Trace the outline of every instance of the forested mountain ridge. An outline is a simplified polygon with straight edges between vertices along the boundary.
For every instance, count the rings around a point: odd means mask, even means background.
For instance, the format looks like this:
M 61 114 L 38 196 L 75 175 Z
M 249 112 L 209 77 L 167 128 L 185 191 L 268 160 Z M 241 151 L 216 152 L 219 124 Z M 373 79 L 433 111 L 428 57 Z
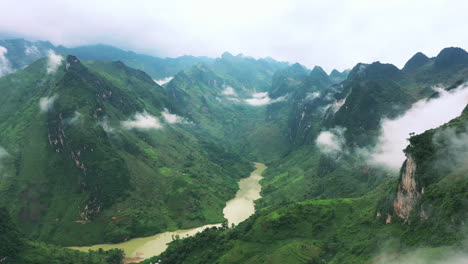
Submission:
M 303 201 L 275 209 L 262 210 L 234 229 L 211 229 L 191 238 L 173 242 L 165 253 L 143 263 L 149 263 L 159 259 L 163 263 L 354 263 L 447 263 L 461 261 L 467 256 L 462 253 L 467 251 L 465 242 L 467 231 L 463 221 L 467 218 L 466 208 L 468 199 L 467 192 L 467 169 L 466 133 L 468 112 L 465 110 L 461 116 L 438 128 L 410 138 L 410 144 L 406 150 L 407 158 L 402 167 L 399 179 L 389 179 L 375 190 L 364 196 L 351 199 L 347 198 Z M 462 144 L 454 148 L 453 144 Z
M 194 137 L 190 131 L 193 125 L 190 120 L 176 114 L 178 110 L 170 101 L 162 88 L 143 72 L 129 68 L 120 62 L 82 62 L 72 55 L 61 59 L 54 72 L 46 72 L 51 59 L 41 59 L 19 72 L 6 76 L 0 80 L 0 89 L 5 96 L 5 100 L 0 109 L 6 120 L 0 124 L 2 129 L 0 143 L 7 153 L 2 164 L 2 200 L 9 208 L 13 216 L 32 237 L 66 245 L 117 241 L 174 228 L 197 226 L 207 222 L 221 222 L 224 202 L 235 193 L 237 179 L 247 176 L 252 165 L 238 156 L 225 151 L 208 138 Z M 206 182 L 214 183 L 207 188 Z
M 70 48 L 62 45 L 56 46 L 49 42 L 45 41 L 30 41 L 22 39 L 9 39 L 5 40 L 0 40 L 0 51 L 6 58 L 5 62 L 0 63 L 5 65 L 0 72 L 0 76 L 22 69 L 34 61 L 49 54 L 49 52 L 54 52 L 62 54 L 72 54 L 80 59 L 85 60 L 121 61 L 131 67 L 145 71 L 149 75 L 156 80 L 160 80 L 173 76 L 178 72 L 183 69 L 199 63 L 205 63 L 213 61 L 213 59 L 206 57 L 183 56 L 175 58 L 161 58 L 123 50 L 109 45 L 102 44 L 81 46 Z
M 145 60 L 137 54 L 102 45 L 68 49 L 61 47 L 63 53 L 76 52 L 78 56 L 57 54 L 47 43 L 34 60 L 20 41 L 16 61 L 22 66 L 0 78 L 0 198 L 13 220 L 5 220 L 5 227 L 15 222 L 26 235 L 12 234 L 28 246 L 16 255 L 20 258 L 42 249 L 69 257 L 72 253 L 32 241 L 38 240 L 65 246 L 124 241 L 133 237 L 146 236 L 165 231 L 223 222 L 222 208 L 238 189 L 237 181 L 252 170 L 251 160 L 267 163 L 268 168 L 262 181 L 262 197 L 256 204 L 257 213 L 236 228 L 219 230 L 212 229 L 195 237 L 175 242 L 161 257 L 163 263 L 393 263 L 420 247 L 424 257 L 435 252 L 439 255 L 466 250 L 462 243 L 466 231 L 463 227 L 466 204 L 466 107 L 462 115 L 439 128 L 400 138 L 408 138 L 407 158 L 400 171 L 374 163 L 372 153 L 381 142 L 384 121 L 400 119 L 415 106 L 429 104 L 465 89 L 468 73 L 468 55 L 462 48 L 445 48 L 434 59 L 417 52 L 401 70 L 393 65 L 376 62 L 368 64 L 359 63 L 350 71 L 326 73 L 319 65 L 310 70 L 301 65 L 225 53 L 218 59 L 190 58 L 188 64 L 151 59 Z M 161 87 L 153 79 L 159 76 L 167 77 L 169 71 L 174 78 Z M 101 252 L 90 255 L 97 264 L 109 253 Z M 450 112 L 456 105 L 447 105 L 444 111 Z M 132 61 L 137 55 L 140 65 Z

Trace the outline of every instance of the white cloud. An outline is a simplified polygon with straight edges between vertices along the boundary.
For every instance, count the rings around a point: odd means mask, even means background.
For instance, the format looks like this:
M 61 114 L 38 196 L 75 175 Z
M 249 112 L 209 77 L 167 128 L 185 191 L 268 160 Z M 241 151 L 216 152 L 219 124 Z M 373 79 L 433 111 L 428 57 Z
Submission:
M 457 131 L 453 128 L 447 128 L 437 132 L 433 137 L 433 143 L 437 148 L 437 156 L 436 160 L 433 165 L 436 167 L 446 169 L 450 169 L 465 165 L 468 161 L 468 123 L 464 123 L 465 126 L 464 131 L 466 132 Z
M 53 106 L 54 102 L 58 99 L 58 95 L 56 94 L 52 95 L 54 96 L 48 97 L 44 97 L 40 98 L 39 103 L 40 111 L 42 112 L 46 112 L 50 110 Z
M 7 151 L 1 146 L 0 147 L 0 159 L 1 159 L 9 155 Z
M 261 93 L 256 93 L 252 94 L 252 98 L 243 100 L 246 102 L 246 103 L 255 106 L 261 106 L 270 104 L 278 102 L 283 101 L 286 99 L 286 96 L 279 97 L 275 99 L 272 99 L 269 97 L 267 92 L 263 92 Z
M 6 59 L 6 53 L 8 52 L 6 48 L 2 46 L 0 46 L 0 77 L 13 72 L 13 69 L 12 69 L 9 61 L 7 57 Z
M 155 82 L 159 85 L 161 86 L 171 81 L 174 77 L 168 77 L 158 80 L 154 80 L 154 82 Z
M 238 98 L 232 97 L 227 97 L 224 99 L 231 101 L 235 103 L 240 103 L 240 100 Z M 220 101 L 222 100 L 217 100 Z
M 80 120 L 82 116 L 82 114 L 77 111 L 75 111 L 73 116 L 72 117 L 69 121 L 69 124 L 74 124 Z
M 56 72 L 60 65 L 62 64 L 63 58 L 62 56 L 57 54 L 51 50 L 49 50 L 48 53 L 47 72 L 48 74 L 52 74 Z
M 460 251 L 449 248 L 445 248 L 422 248 L 403 253 L 399 252 L 384 252 L 374 259 L 373 263 L 380 264 L 468 264 L 468 254 Z M 436 252 L 438 254 L 433 254 Z
M 37 47 L 33 45 L 31 46 L 29 46 L 25 47 L 25 54 L 28 55 L 39 55 L 40 53 Z
M 313 100 L 319 97 L 320 97 L 320 92 L 315 92 L 311 93 L 307 93 L 305 99 L 306 100 Z
M 181 123 L 187 123 L 187 122 L 184 118 L 179 116 L 175 114 L 171 114 L 168 109 L 164 108 L 162 112 L 161 111 L 162 116 L 165 121 L 166 122 L 170 124 Z
M 381 123 L 381 134 L 378 139 L 378 143 L 371 153 L 371 160 L 376 163 L 395 169 L 399 169 L 405 158 L 403 150 L 408 144 L 407 138 L 411 132 L 418 134 L 422 133 L 427 130 L 438 127 L 454 118 L 459 116 L 468 103 L 468 88 L 465 84 L 460 86 L 456 89 L 449 92 L 442 89 L 436 89 L 440 93 L 440 97 L 429 100 L 421 100 L 417 102 L 407 111 L 401 116 L 393 120 L 387 119 L 383 119 Z
M 222 93 L 223 95 L 236 97 L 237 95 L 234 89 L 230 86 L 224 86 L 224 89 Z
M 10 155 L 9 154 L 1 145 L 0 147 L 0 179 L 6 176 L 4 172 L 3 173 L 3 168 L 4 168 L 2 163 L 2 159 Z
M 98 125 L 102 127 L 104 131 L 108 134 L 112 134 L 116 131 L 109 123 L 108 118 L 109 117 L 105 116 L 98 122 Z
M 255 98 L 264 98 L 268 96 L 268 93 L 266 92 L 258 92 L 260 93 L 256 93 L 252 94 L 252 97 Z
M 129 129 L 140 129 L 144 130 L 153 129 L 161 129 L 162 125 L 159 119 L 158 118 L 151 115 L 145 111 L 141 113 L 136 113 L 132 118 L 126 121 L 121 122 L 121 124 L 124 128 Z
M 347 153 L 346 147 L 346 143 L 344 135 L 346 128 L 340 127 L 336 127 L 326 131 L 322 131 L 318 136 L 316 140 L 316 144 L 320 151 L 326 154 L 335 155 L 342 153 Z

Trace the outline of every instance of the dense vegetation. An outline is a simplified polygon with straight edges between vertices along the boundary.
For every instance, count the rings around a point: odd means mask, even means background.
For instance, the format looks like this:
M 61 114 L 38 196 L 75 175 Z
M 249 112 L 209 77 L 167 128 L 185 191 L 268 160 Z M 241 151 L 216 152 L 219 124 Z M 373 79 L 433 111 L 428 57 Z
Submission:
M 123 241 L 133 237 L 146 236 L 165 231 L 223 222 L 222 208 L 236 191 L 238 179 L 248 175 L 253 168 L 251 161 L 268 162 L 269 169 L 264 173 L 262 197 L 257 203 L 257 213 L 235 228 L 213 228 L 193 237 L 174 241 L 166 252 L 144 262 L 181 263 L 386 263 L 398 262 L 416 252 L 419 258 L 429 261 L 443 260 L 449 254 L 467 250 L 463 240 L 468 234 L 463 222 L 466 218 L 468 174 L 466 140 L 468 107 L 460 117 L 439 128 L 411 137 L 405 153 L 413 158 L 417 168 L 414 176 L 416 199 L 409 216 L 403 218 L 394 208 L 400 194 L 406 160 L 400 173 L 371 164 L 360 151 L 375 144 L 382 119 L 398 117 L 419 99 L 439 96 L 431 87 L 441 85 L 450 90 L 464 83 L 468 74 L 468 54 L 460 48 L 446 48 L 435 59 L 418 52 L 401 70 L 388 63 L 357 64 L 351 71 L 326 73 L 319 65 L 310 70 L 299 64 L 291 65 L 268 58 L 258 59 L 226 53 L 216 59 L 189 57 L 163 59 L 138 54 L 103 45 L 72 48 L 56 47 L 49 42 L 0 41 L 9 50 L 7 59 L 12 62 L 12 73 L 0 78 L 0 203 L 7 209 L 0 209 L 0 262 L 19 263 L 120 263 L 124 256 L 121 250 L 82 253 L 54 246 L 81 245 Z M 343 134 L 342 152 L 334 155 L 323 153 L 315 142 L 322 131 L 337 129 Z M 175 76 L 162 88 L 152 79 Z M 48 50 L 76 56 L 53 55 Z
M 144 72 L 132 69 L 119 62 L 88 62 L 84 64 L 70 55 L 55 74 L 45 74 L 47 59 L 38 60 L 23 71 L 9 75 L 0 80 L 0 89 L 4 95 L 0 109 L 6 121 L 1 123 L 2 130 L 0 144 L 9 154 L 5 160 L 6 176 L 2 182 L 2 200 L 11 210 L 13 216 L 32 237 L 51 242 L 68 245 L 121 241 L 130 237 L 148 235 L 171 229 L 195 227 L 207 223 L 214 223 L 223 221 L 222 210 L 226 201 L 235 194 L 238 178 L 247 176 L 252 168 L 251 164 L 237 155 L 228 153 L 209 138 L 195 137 L 190 131 L 196 125 L 186 121 L 174 124 L 165 122 L 160 113 L 164 110 L 174 114 L 179 112 L 166 96 L 163 89 L 152 81 Z M 148 130 L 127 129 L 120 123 L 131 118 L 137 113 L 145 113 L 161 118 L 162 127 Z M 51 107 L 44 112 L 39 109 L 41 98 L 56 98 Z M 14 85 L 18 88 L 10 89 Z
M 350 199 L 314 200 L 294 203 L 277 209 L 264 209 L 233 229 L 213 228 L 194 237 L 176 241 L 160 256 L 143 262 L 150 263 L 160 259 L 164 263 L 372 263 L 381 261 L 385 263 L 399 263 L 417 253 L 418 260 L 427 263 L 437 263 L 467 250 L 464 240 L 468 231 L 463 223 L 467 216 L 468 194 L 467 163 L 437 169 L 433 167 L 442 154 L 446 158 L 455 158 L 452 153 L 446 154 L 449 149 L 433 140 L 434 136 L 446 133 L 447 129 L 454 129 L 453 137 L 466 136 L 466 114 L 441 127 L 411 138 L 411 146 L 406 150 L 416 156 L 418 169 L 417 180 L 426 187 L 412 213 L 410 224 L 403 224 L 403 219 L 393 216 L 392 221 L 388 222 L 387 215 L 393 215 L 393 202 L 396 194 L 395 179 L 390 179 L 370 193 L 359 198 Z M 466 161 L 466 150 L 461 155 L 465 155 L 463 161 Z
M 103 264 L 121 264 L 124 257 L 123 252 L 118 249 L 114 249 L 107 251 L 91 251 L 85 253 L 56 246 L 49 245 L 39 242 L 30 240 L 23 235 L 12 221 L 6 209 L 0 206 L 0 262 L 5 263 L 52 264 L 74 263 Z

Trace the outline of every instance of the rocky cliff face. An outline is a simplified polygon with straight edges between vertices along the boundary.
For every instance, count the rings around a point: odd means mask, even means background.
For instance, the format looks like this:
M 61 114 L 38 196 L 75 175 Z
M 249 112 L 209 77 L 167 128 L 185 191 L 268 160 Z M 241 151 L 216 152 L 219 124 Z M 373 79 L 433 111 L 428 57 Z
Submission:
M 408 154 L 405 162 L 403 172 L 402 170 L 401 180 L 399 184 L 396 198 L 393 206 L 395 215 L 407 221 L 421 193 L 419 192 L 415 176 L 416 170 L 416 163 L 414 159 L 411 154 Z

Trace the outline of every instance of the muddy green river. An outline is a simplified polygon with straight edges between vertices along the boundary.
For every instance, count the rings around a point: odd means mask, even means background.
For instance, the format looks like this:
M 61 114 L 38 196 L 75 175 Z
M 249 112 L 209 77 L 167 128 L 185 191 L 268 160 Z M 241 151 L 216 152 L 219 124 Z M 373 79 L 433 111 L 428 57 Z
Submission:
M 173 237 L 177 235 L 181 238 L 195 235 L 197 233 L 214 226 L 221 226 L 221 224 L 211 224 L 191 229 L 171 231 L 157 234 L 149 237 L 137 238 L 131 239 L 125 242 L 114 244 L 100 244 L 91 246 L 79 247 L 69 247 L 71 248 L 86 252 L 90 249 L 96 250 L 100 248 L 105 250 L 113 248 L 119 248 L 125 251 L 126 257 L 126 263 L 136 262 L 160 254 L 167 248 L 167 244 L 173 240 Z M 262 178 L 262 174 L 266 167 L 263 163 L 255 163 L 256 168 L 250 175 L 250 176 L 239 181 L 239 189 L 234 198 L 228 201 L 223 211 L 224 216 L 227 220 L 229 225 L 234 224 L 236 225 L 245 220 L 255 212 L 254 201 L 260 198 L 261 186 L 259 182 Z

